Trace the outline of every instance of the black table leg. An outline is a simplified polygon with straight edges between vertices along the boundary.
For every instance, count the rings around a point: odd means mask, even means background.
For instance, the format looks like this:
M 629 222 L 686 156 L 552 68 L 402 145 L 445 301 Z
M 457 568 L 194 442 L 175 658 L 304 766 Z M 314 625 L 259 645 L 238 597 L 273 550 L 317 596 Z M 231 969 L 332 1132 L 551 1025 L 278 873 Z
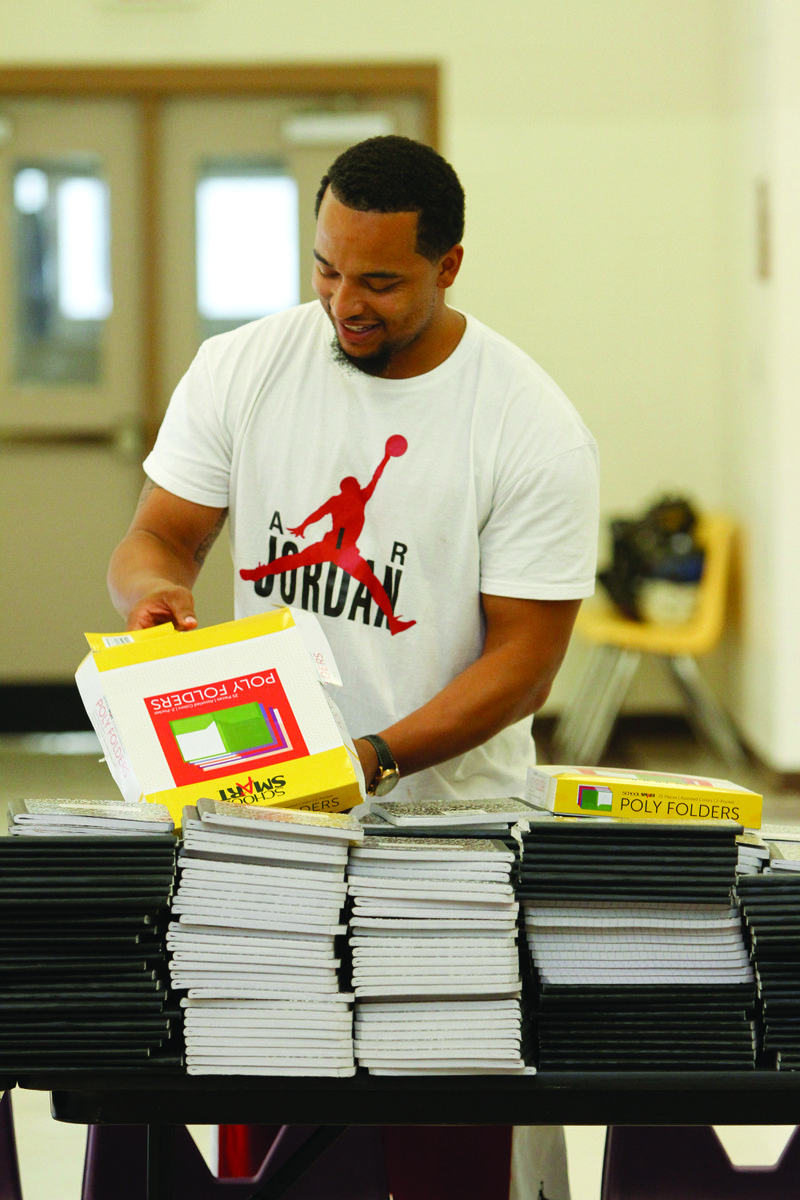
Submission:
M 147 1125 L 147 1200 L 174 1200 L 174 1125 Z
M 266 1183 L 250 1195 L 250 1200 L 278 1200 L 333 1143 L 349 1126 L 321 1126 L 307 1140 L 275 1173 Z M 147 1200 L 153 1200 L 150 1195 Z

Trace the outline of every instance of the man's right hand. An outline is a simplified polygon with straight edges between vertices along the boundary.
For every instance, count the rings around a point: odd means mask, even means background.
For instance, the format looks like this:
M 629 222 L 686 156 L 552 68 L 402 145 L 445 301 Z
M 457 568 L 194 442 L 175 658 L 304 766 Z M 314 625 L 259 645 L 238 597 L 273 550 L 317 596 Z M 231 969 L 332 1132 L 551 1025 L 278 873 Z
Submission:
M 191 591 L 183 587 L 172 586 L 144 597 L 134 605 L 127 617 L 127 630 L 143 629 L 170 622 L 178 629 L 185 631 L 197 628 L 198 624 L 194 609 L 194 599 Z

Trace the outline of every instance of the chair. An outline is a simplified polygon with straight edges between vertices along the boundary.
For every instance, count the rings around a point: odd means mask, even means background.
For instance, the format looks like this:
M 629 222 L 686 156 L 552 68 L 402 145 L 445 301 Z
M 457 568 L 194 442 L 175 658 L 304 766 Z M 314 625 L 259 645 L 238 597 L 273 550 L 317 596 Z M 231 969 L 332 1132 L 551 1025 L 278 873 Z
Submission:
M 348 1127 L 313 1161 L 296 1181 L 285 1177 L 288 1161 L 320 1136 L 325 1137 L 326 1127 L 283 1126 L 258 1173 L 250 1178 L 218 1179 L 211 1173 L 186 1126 L 174 1126 L 174 1200 L 247 1200 L 254 1195 L 285 1196 L 287 1200 L 389 1200 L 380 1127 Z M 89 1127 L 81 1200 L 144 1200 L 147 1193 L 147 1126 L 95 1125 Z
M 697 588 L 695 609 L 689 620 L 680 624 L 663 624 L 627 619 L 606 603 L 595 602 L 582 606 L 575 629 L 592 647 L 575 691 L 554 731 L 554 745 L 558 761 L 568 764 L 595 765 L 603 755 L 627 693 L 643 654 L 655 655 L 664 663 L 682 694 L 694 731 L 707 739 L 729 767 L 742 766 L 745 758 L 737 733 L 701 673 L 696 660 L 711 651 L 719 641 L 725 626 L 735 524 L 726 516 L 719 514 L 702 517 L 698 522 L 697 538 L 704 550 L 703 573 Z
M 22 1194 L 16 1145 L 10 1092 L 6 1091 L 0 1099 L 0 1200 L 22 1200 Z
M 601 1194 L 601 1200 L 791 1200 L 795 1200 L 800 1190 L 800 1135 L 795 1131 L 777 1164 L 771 1167 L 738 1167 L 733 1165 L 711 1126 L 686 1126 L 648 1127 L 612 1126 L 607 1134 Z

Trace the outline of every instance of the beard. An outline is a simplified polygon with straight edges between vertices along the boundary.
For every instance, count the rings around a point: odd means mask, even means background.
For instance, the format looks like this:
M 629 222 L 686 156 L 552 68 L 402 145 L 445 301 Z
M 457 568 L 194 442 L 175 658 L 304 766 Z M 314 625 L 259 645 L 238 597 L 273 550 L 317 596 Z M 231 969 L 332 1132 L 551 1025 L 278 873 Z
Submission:
M 390 343 L 386 343 L 377 351 L 371 355 L 361 356 L 350 355 L 343 348 L 334 334 L 331 345 L 331 350 L 334 361 L 346 369 L 360 372 L 375 377 L 381 376 L 387 370 L 396 350 Z
M 428 330 L 435 316 L 435 297 L 431 297 L 429 308 L 423 313 L 416 327 L 393 340 L 387 339 L 374 353 L 365 355 L 351 355 L 343 348 L 335 333 L 332 342 L 332 354 L 335 362 L 346 369 L 356 371 L 374 377 L 379 377 L 385 375 L 395 357 L 415 344 Z M 335 327 L 334 318 L 326 306 L 326 312 Z

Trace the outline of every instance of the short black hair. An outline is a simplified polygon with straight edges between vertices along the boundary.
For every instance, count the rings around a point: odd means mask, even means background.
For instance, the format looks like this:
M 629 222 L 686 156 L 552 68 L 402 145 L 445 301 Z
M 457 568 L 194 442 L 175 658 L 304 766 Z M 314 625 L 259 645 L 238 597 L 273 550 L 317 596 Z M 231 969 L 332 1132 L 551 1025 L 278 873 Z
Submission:
M 464 230 L 465 197 L 462 186 L 452 166 L 430 146 L 402 136 L 386 135 L 367 139 L 347 149 L 336 159 L 322 179 L 316 199 L 315 212 L 318 216 L 323 197 L 329 185 L 338 202 L 358 211 L 391 213 L 398 212 L 414 212 L 418 213 L 417 252 L 435 263 L 452 247 L 462 241 Z

